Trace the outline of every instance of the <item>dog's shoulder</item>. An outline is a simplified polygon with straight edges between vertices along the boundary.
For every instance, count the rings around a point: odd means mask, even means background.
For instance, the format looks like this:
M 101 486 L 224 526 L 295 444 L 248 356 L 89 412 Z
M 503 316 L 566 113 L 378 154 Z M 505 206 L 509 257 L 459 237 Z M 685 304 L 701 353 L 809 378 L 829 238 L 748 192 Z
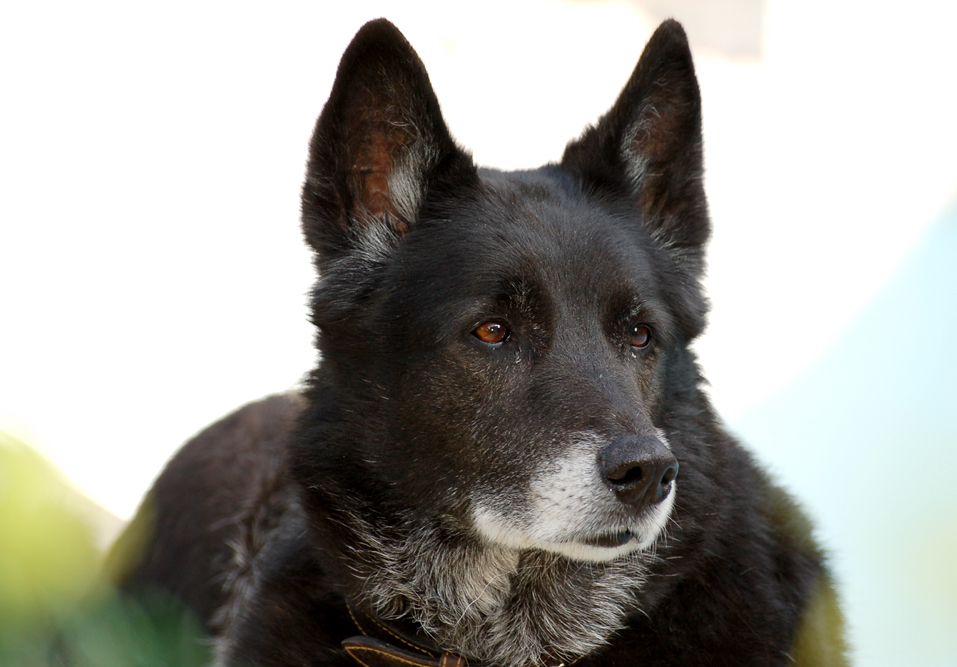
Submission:
M 296 506 L 283 465 L 288 440 L 306 403 L 298 393 L 289 393 L 270 397 L 246 405 L 200 432 L 178 451 L 159 476 L 128 527 L 107 556 L 106 568 L 110 577 L 127 591 L 142 594 L 151 590 L 162 590 L 173 594 L 190 608 L 211 632 L 215 627 L 214 616 L 226 606 L 231 595 L 229 583 L 238 585 L 237 572 L 257 548 Z
M 803 667 L 818 667 L 848 664 L 844 622 L 839 597 L 824 554 L 814 538 L 812 523 L 791 496 L 778 485 L 767 483 L 761 495 L 772 534 L 786 557 L 780 559 L 778 577 L 785 577 L 792 572 L 807 567 L 811 569 L 801 601 L 796 601 L 795 607 L 799 610 L 796 633 L 789 654 L 795 665 Z
M 336 578 L 311 541 L 307 539 L 303 514 L 297 513 L 287 518 L 251 560 L 248 590 L 237 592 L 219 614 L 222 629 L 213 642 L 217 665 L 323 665 L 327 667 L 352 667 L 356 666 L 339 647 L 342 640 L 359 633 L 341 594 L 337 591 Z

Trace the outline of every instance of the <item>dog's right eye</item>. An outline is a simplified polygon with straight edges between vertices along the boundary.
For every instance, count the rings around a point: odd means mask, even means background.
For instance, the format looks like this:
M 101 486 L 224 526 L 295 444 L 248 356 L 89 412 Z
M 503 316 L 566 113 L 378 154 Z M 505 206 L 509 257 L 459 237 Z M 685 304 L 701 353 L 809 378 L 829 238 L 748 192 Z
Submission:
M 632 328 L 630 342 L 633 347 L 638 348 L 643 348 L 647 347 L 651 340 L 651 329 L 645 325 L 638 325 Z
M 473 335 L 483 342 L 489 344 L 496 345 L 505 341 L 509 338 L 510 332 L 508 328 L 504 323 L 495 321 L 489 321 L 479 326 L 473 331 Z

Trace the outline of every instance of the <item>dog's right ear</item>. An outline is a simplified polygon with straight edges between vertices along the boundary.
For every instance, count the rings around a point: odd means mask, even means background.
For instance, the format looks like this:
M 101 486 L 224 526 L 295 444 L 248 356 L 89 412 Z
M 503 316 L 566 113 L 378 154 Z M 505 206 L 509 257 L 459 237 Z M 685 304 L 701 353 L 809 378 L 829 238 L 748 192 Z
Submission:
M 567 146 L 562 161 L 563 166 L 578 177 L 585 188 L 594 192 L 626 196 L 630 199 L 646 232 L 653 238 L 665 256 L 670 258 L 669 276 L 663 281 L 674 303 L 684 303 L 677 311 L 684 333 L 689 340 L 699 335 L 705 326 L 706 304 L 700 281 L 703 274 L 705 246 L 710 234 L 708 208 L 703 185 L 703 145 L 701 127 L 701 100 L 688 40 L 682 27 L 672 19 L 661 24 L 649 40 L 632 75 L 609 112 L 579 138 Z
M 567 146 L 562 164 L 594 189 L 628 193 L 641 213 L 646 229 L 663 247 L 673 250 L 697 280 L 703 265 L 703 247 L 709 236 L 710 227 L 703 185 L 703 155 L 701 125 L 701 100 L 688 40 L 682 27 L 673 19 L 661 24 L 649 40 L 631 77 L 610 111 L 578 139 Z
M 306 178 L 302 193 L 302 215 L 304 236 L 321 259 L 331 257 L 358 244 L 366 235 L 397 240 L 413 227 L 428 191 L 445 178 L 456 178 L 459 184 L 477 180 L 477 173 L 469 155 L 456 146 L 441 115 L 440 108 L 423 63 L 399 30 L 384 18 L 365 23 L 351 42 L 340 62 L 332 92 L 320 116 L 312 138 Z

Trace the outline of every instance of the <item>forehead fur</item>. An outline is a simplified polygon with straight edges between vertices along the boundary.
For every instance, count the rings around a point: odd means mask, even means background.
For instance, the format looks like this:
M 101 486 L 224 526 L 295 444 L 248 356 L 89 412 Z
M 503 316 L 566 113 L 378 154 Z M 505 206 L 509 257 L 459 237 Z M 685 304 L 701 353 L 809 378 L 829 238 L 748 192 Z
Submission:
M 545 170 L 515 173 L 483 172 L 482 186 L 469 197 L 434 202 L 427 207 L 416 226 L 397 246 L 386 273 L 391 293 L 401 292 L 401 307 L 432 314 L 438 303 L 448 311 L 445 319 L 460 317 L 461 311 L 499 297 L 504 290 L 534 286 L 566 305 L 585 305 L 591 309 L 604 308 L 608 299 L 616 299 L 622 308 L 629 299 L 634 310 L 661 308 L 660 282 L 655 273 L 662 260 L 652 238 L 642 228 L 632 209 L 616 209 L 614 202 L 602 202 L 581 192 L 570 180 Z

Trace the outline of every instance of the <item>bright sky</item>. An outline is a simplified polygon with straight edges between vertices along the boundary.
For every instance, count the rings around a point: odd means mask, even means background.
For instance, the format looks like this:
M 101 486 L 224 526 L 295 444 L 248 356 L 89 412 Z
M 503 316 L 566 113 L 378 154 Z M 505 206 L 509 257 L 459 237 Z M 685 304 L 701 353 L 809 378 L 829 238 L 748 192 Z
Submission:
M 121 517 L 128 517 L 165 460 L 189 435 L 246 401 L 294 386 L 314 361 L 304 305 L 312 270 L 298 233 L 298 195 L 308 138 L 347 42 L 365 20 L 384 14 L 396 22 L 424 58 L 453 134 L 485 165 L 528 168 L 559 157 L 566 142 L 609 107 L 630 73 L 655 22 L 630 2 L 489 1 L 479 5 L 354 2 L 330 15 L 326 3 L 306 2 L 254 6 L 237 3 L 30 2 L 4 7 L 0 21 L 0 396 L 0 425 L 55 460 L 80 489 Z M 734 61 L 702 49 L 695 52 L 704 101 L 708 188 L 715 226 L 708 287 L 713 301 L 712 327 L 699 346 L 717 405 L 731 418 L 788 383 L 820 354 L 894 270 L 957 186 L 957 89 L 955 85 L 957 4 L 933 2 L 886 3 L 768 2 L 765 58 Z

